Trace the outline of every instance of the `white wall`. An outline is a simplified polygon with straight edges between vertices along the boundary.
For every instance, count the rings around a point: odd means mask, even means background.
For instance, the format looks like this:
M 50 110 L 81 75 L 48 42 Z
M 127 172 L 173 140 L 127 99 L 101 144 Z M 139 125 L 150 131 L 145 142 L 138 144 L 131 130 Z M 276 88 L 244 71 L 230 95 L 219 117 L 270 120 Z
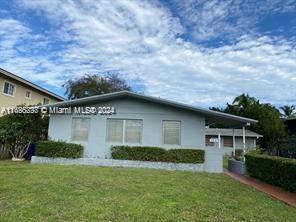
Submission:
M 135 99 L 119 99 L 107 102 L 103 104 L 97 104 L 95 105 L 108 106 L 113 106 L 117 109 L 117 114 L 108 117 L 104 116 L 87 116 L 91 119 L 90 124 L 88 141 L 84 143 L 80 143 L 85 147 L 84 157 L 96 157 L 103 158 L 110 157 L 110 148 L 112 144 L 106 142 L 106 118 L 142 119 L 143 123 L 142 142 L 141 146 L 157 146 L 167 148 L 189 148 L 204 149 L 205 145 L 205 120 L 204 116 L 182 110 L 180 110 L 166 106 Z M 71 142 L 71 135 L 72 115 L 51 115 L 49 125 L 49 137 L 54 140 L 61 140 Z M 176 120 L 181 121 L 181 143 L 180 147 L 175 145 L 171 146 L 163 144 L 162 131 L 162 120 Z M 138 145 L 136 144 L 127 144 L 130 145 Z

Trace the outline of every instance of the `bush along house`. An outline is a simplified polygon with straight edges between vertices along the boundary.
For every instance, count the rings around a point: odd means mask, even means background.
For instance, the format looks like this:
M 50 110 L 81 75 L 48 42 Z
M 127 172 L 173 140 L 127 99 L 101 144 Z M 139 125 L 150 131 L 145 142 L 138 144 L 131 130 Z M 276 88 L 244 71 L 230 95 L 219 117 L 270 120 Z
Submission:
M 188 155 L 181 152 L 169 151 L 174 149 L 191 150 L 201 150 L 205 151 L 205 160 L 204 164 L 207 171 L 216 172 L 222 172 L 222 162 L 223 148 L 208 146 L 207 137 L 209 129 L 205 129 L 207 125 L 219 123 L 230 128 L 240 128 L 240 137 L 243 150 L 247 148 L 249 132 L 245 130 L 245 126 L 256 123 L 256 120 L 246 118 L 183 104 L 167 100 L 126 91 L 125 91 L 60 102 L 55 104 L 44 106 L 51 112 L 48 132 L 50 140 L 68 142 L 80 144 L 84 147 L 83 154 L 83 158 L 90 158 L 109 159 L 112 155 L 111 153 L 112 147 L 115 152 L 113 156 L 120 156 L 124 159 L 126 153 L 122 155 L 114 147 L 124 146 L 122 152 L 126 152 L 126 146 L 134 147 L 134 158 L 140 160 L 135 153 L 142 151 L 149 154 L 146 147 L 158 147 L 165 151 L 157 152 L 161 157 L 152 157 L 154 161 L 161 160 L 165 155 L 174 162 L 178 158 L 182 159 L 184 156 Z M 215 131 L 214 137 L 218 133 L 219 144 L 221 144 L 221 135 L 224 133 Z M 201 157 L 200 153 L 195 155 Z M 256 138 L 261 135 L 256 134 Z M 66 109 L 66 113 L 62 112 Z M 235 134 L 239 133 L 235 130 Z

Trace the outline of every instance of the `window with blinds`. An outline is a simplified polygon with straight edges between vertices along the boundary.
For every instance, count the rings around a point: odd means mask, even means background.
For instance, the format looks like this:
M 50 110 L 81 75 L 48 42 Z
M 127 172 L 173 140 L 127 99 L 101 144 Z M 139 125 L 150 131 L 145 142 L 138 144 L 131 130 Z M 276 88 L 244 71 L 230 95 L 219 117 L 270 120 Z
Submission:
M 142 135 L 143 121 L 141 120 L 137 120 L 111 119 L 107 119 L 107 140 L 108 142 L 121 143 L 130 143 L 141 144 L 142 140 Z
M 139 145 L 142 141 L 141 142 L 142 136 L 142 120 L 125 120 L 125 143 L 139 143 Z
M 163 121 L 163 142 L 164 144 L 175 145 L 180 145 L 180 128 L 181 124 L 180 121 Z
M 117 119 L 107 119 L 107 141 L 110 142 L 122 143 L 123 141 L 123 120 Z
M 223 137 L 223 141 L 224 147 L 233 147 L 233 137 Z
M 76 117 L 72 119 L 72 141 L 87 141 L 88 139 L 89 122 L 89 118 L 80 118 Z

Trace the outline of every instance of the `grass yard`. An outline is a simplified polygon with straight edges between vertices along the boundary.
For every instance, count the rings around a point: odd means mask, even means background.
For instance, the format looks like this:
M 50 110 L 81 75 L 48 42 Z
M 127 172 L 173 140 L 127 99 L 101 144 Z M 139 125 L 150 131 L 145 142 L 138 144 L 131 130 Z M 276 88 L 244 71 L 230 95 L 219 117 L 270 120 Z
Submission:
M 201 173 L 179 172 L 125 168 L 114 168 L 87 166 L 32 165 L 28 163 L 13 163 L 9 161 L 0 161 L 0 221 L 127 221 L 278 221 L 295 221 L 296 215 L 296 209 L 236 181 L 225 175 Z

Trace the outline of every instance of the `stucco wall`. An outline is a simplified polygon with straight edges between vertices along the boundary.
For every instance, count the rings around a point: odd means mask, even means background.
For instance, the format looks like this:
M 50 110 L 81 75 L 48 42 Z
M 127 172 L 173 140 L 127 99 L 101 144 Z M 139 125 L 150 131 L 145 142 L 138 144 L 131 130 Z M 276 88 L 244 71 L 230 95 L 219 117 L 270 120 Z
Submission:
M 205 120 L 204 116 L 182 110 L 174 109 L 169 107 L 156 104 L 150 102 L 146 102 L 134 99 L 120 99 L 102 104 L 96 104 L 94 105 L 109 106 L 113 106 L 117 109 L 117 114 L 108 117 L 111 118 L 136 119 L 142 119 L 143 123 L 142 142 L 141 146 L 158 146 L 166 148 L 189 148 L 204 149 L 205 145 Z M 96 116 L 87 116 L 91 119 L 90 124 L 88 142 L 81 143 L 85 148 L 84 156 L 89 157 L 110 158 L 110 145 L 117 145 L 106 142 L 106 116 Z M 70 142 L 76 142 L 71 140 L 71 135 L 72 115 L 51 115 L 49 126 L 49 138 L 56 140 L 62 140 Z M 162 131 L 162 120 L 176 120 L 181 121 L 181 145 L 179 146 L 175 145 L 171 146 L 163 144 Z M 136 145 L 134 144 L 126 144 L 129 145 Z

